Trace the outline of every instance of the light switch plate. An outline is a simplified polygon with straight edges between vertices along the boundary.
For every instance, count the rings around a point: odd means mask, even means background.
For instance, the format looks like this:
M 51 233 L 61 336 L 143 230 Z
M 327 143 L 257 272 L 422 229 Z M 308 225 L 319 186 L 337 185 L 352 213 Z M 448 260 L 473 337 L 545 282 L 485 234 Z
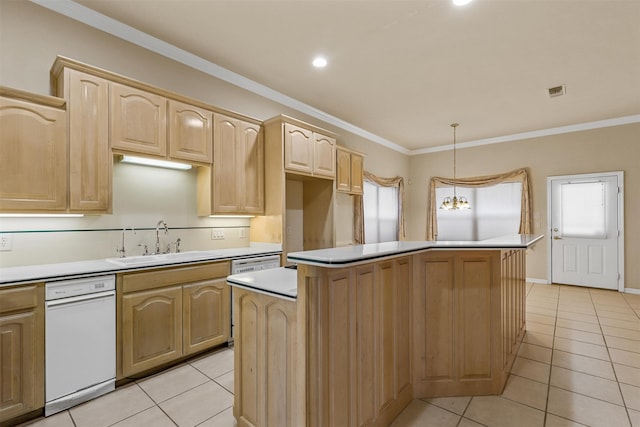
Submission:
M 223 229 L 215 228 L 211 230 L 211 239 L 214 240 L 224 240 L 225 238 L 224 231 Z

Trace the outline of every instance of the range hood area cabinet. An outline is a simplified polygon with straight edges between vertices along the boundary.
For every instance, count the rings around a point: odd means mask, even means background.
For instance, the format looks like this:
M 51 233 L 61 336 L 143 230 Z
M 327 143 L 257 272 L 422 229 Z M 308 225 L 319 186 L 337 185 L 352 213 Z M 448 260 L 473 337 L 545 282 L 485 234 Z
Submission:
M 65 212 L 68 206 L 67 191 L 67 168 L 66 107 L 64 99 L 38 95 L 0 86 L 0 212 Z
M 283 115 L 264 121 L 265 147 L 265 210 L 263 216 L 256 217 L 251 220 L 250 237 L 252 241 L 282 244 L 285 260 L 287 252 L 294 251 L 326 248 L 335 246 L 334 208 L 335 192 L 334 186 L 335 174 L 335 143 L 337 135 L 326 130 Z M 323 171 L 334 170 L 333 174 L 318 172 L 318 165 Z M 292 169 L 292 163 L 297 165 L 297 169 Z M 304 164 L 310 167 L 305 170 Z
M 210 164 L 212 160 L 212 130 L 213 112 L 206 109 L 168 98 L 161 95 L 117 83 L 111 83 L 110 115 L 111 145 L 112 150 L 151 156 L 172 160 Z
M 264 137 L 259 120 L 252 122 L 217 113 L 213 115 L 213 167 L 200 167 L 198 171 L 198 215 L 203 216 L 215 214 L 240 214 L 263 215 L 265 203 L 264 178 Z

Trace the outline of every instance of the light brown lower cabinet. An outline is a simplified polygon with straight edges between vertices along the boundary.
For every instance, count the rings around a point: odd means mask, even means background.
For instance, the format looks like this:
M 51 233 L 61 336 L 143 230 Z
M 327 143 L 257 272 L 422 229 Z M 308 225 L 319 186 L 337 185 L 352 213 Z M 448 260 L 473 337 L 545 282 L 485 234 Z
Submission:
M 0 290 L 0 425 L 11 419 L 38 409 L 44 407 L 44 284 L 41 283 Z
M 188 355 L 225 343 L 228 339 L 230 332 L 230 295 L 225 279 L 229 272 L 229 263 L 225 261 L 197 266 L 152 270 L 136 273 L 125 273 L 118 276 L 119 285 L 117 335 L 117 379 L 129 377 L 158 367 Z

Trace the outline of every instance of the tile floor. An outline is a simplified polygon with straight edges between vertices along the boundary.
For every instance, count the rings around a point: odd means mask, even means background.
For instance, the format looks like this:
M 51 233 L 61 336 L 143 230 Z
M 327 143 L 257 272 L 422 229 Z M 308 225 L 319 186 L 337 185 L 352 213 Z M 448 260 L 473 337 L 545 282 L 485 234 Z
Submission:
M 527 284 L 527 332 L 502 396 L 464 397 L 414 400 L 394 422 L 393 427 L 418 426 L 468 427 L 477 426 L 573 426 L 640 427 L 640 295 L 621 294 L 616 292 L 565 286 Z M 232 413 L 233 391 L 233 350 L 224 349 L 121 388 L 109 394 L 51 417 L 30 423 L 29 427 L 168 426 L 230 427 L 234 425 Z

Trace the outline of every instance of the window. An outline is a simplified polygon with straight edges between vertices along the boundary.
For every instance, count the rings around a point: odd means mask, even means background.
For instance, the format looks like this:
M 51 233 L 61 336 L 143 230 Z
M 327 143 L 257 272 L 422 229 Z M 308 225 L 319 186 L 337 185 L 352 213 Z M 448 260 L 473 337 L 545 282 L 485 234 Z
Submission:
M 399 208 L 398 187 L 385 187 L 365 180 L 363 200 L 364 216 L 365 243 L 375 243 L 398 240 Z
M 470 210 L 449 211 L 437 209 L 438 233 L 437 240 L 483 240 L 508 234 L 518 233 L 521 217 L 522 184 L 518 182 L 507 182 L 484 187 L 456 187 L 456 191 L 459 196 L 466 196 L 471 206 Z M 437 187 L 436 192 L 436 200 L 440 201 L 453 192 L 452 187 Z

